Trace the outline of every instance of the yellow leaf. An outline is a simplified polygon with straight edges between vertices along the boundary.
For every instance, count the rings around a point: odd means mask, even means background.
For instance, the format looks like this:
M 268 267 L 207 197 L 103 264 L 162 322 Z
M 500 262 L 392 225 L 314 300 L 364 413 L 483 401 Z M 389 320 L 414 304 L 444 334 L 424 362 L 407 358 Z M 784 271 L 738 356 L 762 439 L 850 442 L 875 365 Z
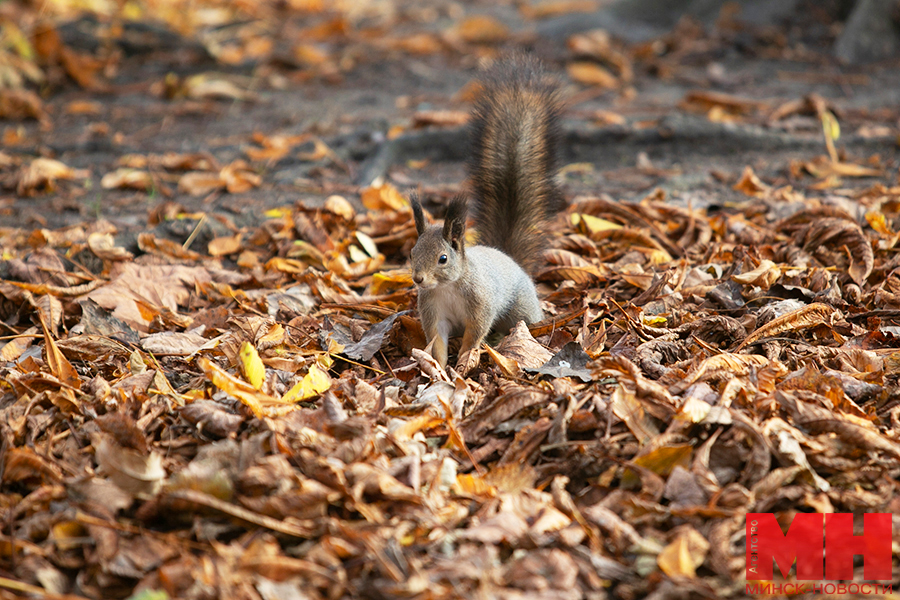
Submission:
M 488 345 L 484 345 L 485 349 L 492 360 L 497 364 L 504 376 L 511 378 L 519 377 L 520 369 L 516 360 L 505 356 Z
M 331 379 L 327 372 L 314 363 L 310 367 L 308 372 L 301 381 L 296 384 L 282 397 L 282 401 L 287 402 L 299 402 L 317 396 L 331 388 Z
M 265 378 L 265 367 L 255 347 L 250 343 L 245 341 L 240 348 L 240 355 L 241 363 L 244 375 L 248 382 L 257 390 L 261 389 Z
M 622 229 L 622 225 L 600 218 L 591 215 L 579 213 L 574 213 L 571 215 L 572 225 L 578 227 L 579 223 L 586 233 L 596 233 L 602 231 Z
M 270 209 L 264 212 L 264 215 L 269 218 L 282 218 L 291 214 L 291 208 L 284 207 L 280 208 Z
M 285 335 L 285 331 L 282 325 L 277 322 L 268 332 L 257 340 L 257 342 L 260 348 L 264 349 L 273 347 L 283 343 Z
M 666 477 L 671 473 L 675 466 L 689 467 L 693 448 L 688 444 L 672 444 L 674 445 L 660 447 L 634 459 L 635 464 L 646 468 L 659 475 Z
M 456 485 L 458 493 L 478 497 L 492 497 L 496 496 L 497 492 L 496 488 L 492 485 L 486 483 L 482 477 L 470 474 L 462 474 L 457 476 Z
M 231 375 L 213 363 L 205 357 L 201 357 L 198 361 L 198 365 L 204 372 L 213 384 L 221 390 L 235 397 L 248 406 L 258 419 L 268 415 L 273 410 L 265 411 L 263 406 L 283 405 L 288 404 L 255 389 L 249 384 Z
M 682 577 L 695 578 L 696 570 L 705 560 L 710 544 L 699 532 L 692 528 L 680 532 L 673 541 L 661 551 L 657 558 L 658 565 L 662 571 L 671 577 Z
M 390 293 L 399 289 L 410 287 L 413 283 L 410 272 L 406 270 L 385 271 L 377 272 L 372 275 L 371 292 L 372 295 L 380 295 Z
M 827 151 L 833 163 L 839 162 L 837 152 L 834 143 L 840 136 L 840 129 L 837 120 L 831 112 L 826 110 L 821 113 L 821 118 Z
M 650 326 L 657 327 L 661 327 L 665 325 L 667 321 L 666 317 L 659 315 L 643 315 L 641 320 L 643 324 Z
M 672 257 L 666 251 L 658 249 L 650 249 L 647 253 L 648 259 L 652 265 L 656 266 L 661 265 L 668 263 L 672 261 Z
M 835 116 L 829 111 L 824 111 L 821 116 L 822 123 L 825 136 L 833 141 L 839 140 L 840 135 L 840 126 Z
M 865 217 L 870 226 L 877 232 L 883 236 L 888 237 L 892 237 L 894 234 L 887 222 L 886 216 L 879 210 L 873 210 L 866 213 Z

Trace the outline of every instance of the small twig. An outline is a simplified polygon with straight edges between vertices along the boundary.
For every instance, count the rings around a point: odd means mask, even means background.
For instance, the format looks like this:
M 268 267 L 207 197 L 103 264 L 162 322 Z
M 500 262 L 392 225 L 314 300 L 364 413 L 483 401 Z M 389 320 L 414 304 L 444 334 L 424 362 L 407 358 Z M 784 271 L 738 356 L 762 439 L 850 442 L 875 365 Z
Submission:
M 183 250 L 188 250 L 190 246 L 195 239 L 199 234 L 200 229 L 204 225 L 207 220 L 207 214 L 204 213 L 191 233 L 183 245 Z
M 333 359 L 338 359 L 370 370 L 381 375 L 386 375 L 386 372 L 380 370 L 340 355 L 336 355 L 329 352 L 328 355 Z

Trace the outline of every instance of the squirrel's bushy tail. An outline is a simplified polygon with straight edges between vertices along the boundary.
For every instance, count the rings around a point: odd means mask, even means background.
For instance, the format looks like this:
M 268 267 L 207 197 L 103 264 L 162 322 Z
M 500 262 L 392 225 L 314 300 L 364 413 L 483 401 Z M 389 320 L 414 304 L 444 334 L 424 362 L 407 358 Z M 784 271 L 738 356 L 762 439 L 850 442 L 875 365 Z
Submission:
M 474 211 L 480 244 L 497 248 L 510 256 L 528 272 L 532 271 L 542 245 L 542 224 L 563 206 L 563 197 L 554 180 L 556 169 L 556 149 L 560 140 L 559 122 L 561 110 L 557 88 L 552 80 L 548 80 L 537 60 L 524 55 L 518 55 L 491 68 L 481 79 L 483 90 L 473 109 L 471 122 L 472 154 L 469 166 L 471 185 L 475 196 Z

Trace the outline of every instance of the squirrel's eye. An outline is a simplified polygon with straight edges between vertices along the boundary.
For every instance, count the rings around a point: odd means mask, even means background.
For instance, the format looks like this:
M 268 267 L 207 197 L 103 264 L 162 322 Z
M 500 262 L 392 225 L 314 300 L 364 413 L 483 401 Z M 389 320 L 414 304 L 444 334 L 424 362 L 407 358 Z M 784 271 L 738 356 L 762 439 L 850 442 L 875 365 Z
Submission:
M 448 258 L 446 254 L 442 254 L 439 258 L 439 261 L 438 259 L 439 264 L 446 264 L 448 259 Z

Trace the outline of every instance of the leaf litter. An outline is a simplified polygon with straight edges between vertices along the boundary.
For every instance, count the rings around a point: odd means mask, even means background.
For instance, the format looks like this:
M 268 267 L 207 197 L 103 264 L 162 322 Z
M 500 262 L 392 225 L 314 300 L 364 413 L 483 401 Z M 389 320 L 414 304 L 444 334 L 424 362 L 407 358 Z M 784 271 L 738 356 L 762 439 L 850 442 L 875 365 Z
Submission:
M 217 221 L 213 235 L 194 238 L 214 218 L 165 200 L 151 211 L 134 250 L 120 245 L 117 227 L 103 220 L 60 230 L 2 230 L 0 390 L 0 589 L 46 598 L 223 598 L 460 597 L 625 598 L 672 595 L 676 586 L 696 597 L 740 596 L 744 588 L 743 516 L 750 512 L 896 512 L 900 425 L 900 288 L 894 256 L 900 222 L 900 189 L 887 182 L 847 191 L 841 179 L 886 177 L 878 158 L 855 163 L 840 151 L 840 130 L 830 104 L 816 95 L 780 104 L 721 93 L 692 91 L 680 106 L 713 122 L 764 124 L 789 130 L 792 117 L 814 118 L 823 131 L 825 152 L 785 166 L 801 183 L 793 189 L 762 178 L 749 165 L 732 187 L 745 198 L 714 211 L 675 206 L 661 189 L 632 204 L 606 196 L 580 195 L 554 223 L 537 278 L 547 318 L 485 347 L 468 376 L 442 369 L 423 349 L 426 341 L 414 312 L 415 292 L 405 267 L 415 234 L 406 195 L 388 182 L 331 195 L 320 207 L 298 202 L 269 210 L 257 226 Z M 209 153 L 124 155 L 100 180 L 102 188 L 207 198 L 259 188 L 269 166 L 290 157 L 349 168 L 316 134 L 256 135 L 241 150 L 246 157 L 220 162 Z M 468 16 L 443 33 L 406 36 L 363 28 L 368 15 L 345 14 L 304 27 L 287 56 L 298 77 L 338 78 L 359 47 L 421 55 L 503 43 L 513 34 L 492 16 Z M 629 89 L 638 66 L 666 75 L 707 40 L 686 22 L 653 49 L 622 45 L 600 30 L 570 37 L 567 76 L 589 92 Z M 15 87 L 0 90 L 0 117 L 48 122 L 43 100 L 22 86 L 45 79 L 103 91 L 120 55 L 72 49 L 46 24 L 35 30 L 36 63 L 12 52 Z M 224 65 L 274 55 L 264 25 L 271 4 L 227 4 L 184 23 L 178 11 L 159 14 L 179 31 L 203 26 L 202 49 Z M 91 175 L 53 158 L 0 153 L 0 185 L 23 197 L 54 193 Z M 153 93 L 182 101 L 261 100 L 249 81 L 212 72 L 157 81 Z M 466 117 L 458 112 L 418 111 L 410 127 L 460 125 Z M 527 19 L 593 8 L 593 3 L 549 3 L 521 8 Z M 159 235 L 160 224 L 197 223 L 183 244 Z M 230 38 L 209 32 L 231 19 L 242 24 Z M 323 12 L 317 2 L 290 2 L 296 11 Z M 637 166 L 645 174 L 662 174 L 646 157 Z M 594 118 L 621 124 L 621 116 L 607 111 Z

